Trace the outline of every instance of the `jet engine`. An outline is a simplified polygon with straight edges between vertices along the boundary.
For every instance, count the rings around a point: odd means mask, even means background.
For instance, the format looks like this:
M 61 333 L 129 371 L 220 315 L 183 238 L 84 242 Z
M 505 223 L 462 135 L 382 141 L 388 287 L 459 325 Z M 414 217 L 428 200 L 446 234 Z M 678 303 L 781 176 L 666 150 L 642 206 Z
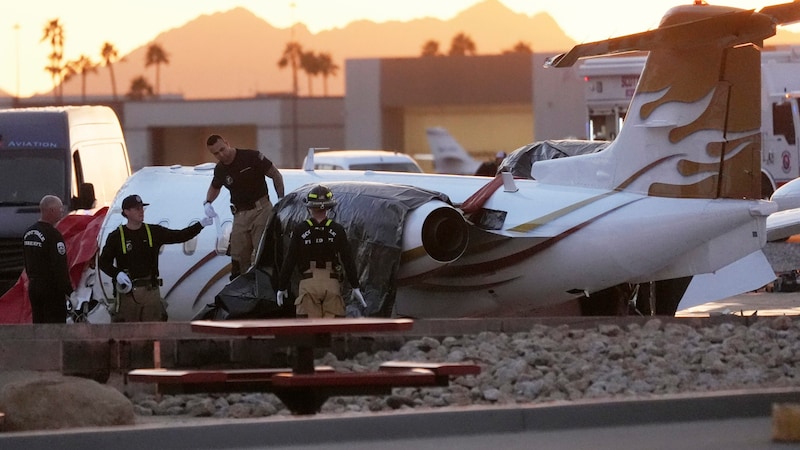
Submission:
M 411 211 L 406 217 L 403 230 L 401 266 L 398 275 L 398 280 L 423 276 L 456 260 L 463 254 L 468 244 L 469 227 L 461 213 L 449 204 L 437 200 L 433 200 Z

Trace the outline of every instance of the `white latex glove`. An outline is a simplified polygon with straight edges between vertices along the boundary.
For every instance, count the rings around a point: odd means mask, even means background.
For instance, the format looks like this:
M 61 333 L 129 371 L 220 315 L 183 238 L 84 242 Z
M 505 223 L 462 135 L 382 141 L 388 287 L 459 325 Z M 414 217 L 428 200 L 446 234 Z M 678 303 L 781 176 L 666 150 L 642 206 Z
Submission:
M 130 292 L 132 289 L 132 282 L 129 277 L 125 272 L 119 272 L 116 277 L 116 281 L 118 286 L 118 292 L 125 294 Z
M 285 290 L 281 290 L 277 291 L 277 302 L 278 306 L 282 306 L 287 295 L 287 291 Z
M 354 288 L 352 291 L 352 296 L 357 299 L 360 303 L 362 307 L 366 307 L 367 305 L 363 296 L 359 288 Z
M 205 215 L 210 218 L 213 218 L 217 216 L 217 214 L 214 209 L 211 203 L 205 203 L 204 205 Z
M 201 219 L 200 222 L 203 227 L 205 227 L 213 224 L 213 222 L 214 218 L 212 217 L 206 216 Z

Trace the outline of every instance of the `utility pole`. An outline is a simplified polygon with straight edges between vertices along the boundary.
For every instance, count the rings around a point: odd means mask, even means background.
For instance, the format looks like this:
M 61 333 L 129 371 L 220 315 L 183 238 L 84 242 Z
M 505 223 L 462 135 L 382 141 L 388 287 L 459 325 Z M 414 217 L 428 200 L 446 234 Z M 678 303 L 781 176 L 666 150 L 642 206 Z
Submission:
M 15 32 L 16 46 L 16 97 L 18 100 L 20 96 L 20 36 L 20 27 L 19 23 L 15 23 L 14 28 Z
M 292 159 L 295 167 L 299 167 L 300 161 L 298 135 L 298 93 L 297 70 L 297 64 L 296 57 L 292 57 L 291 61 L 292 65 L 293 87 L 292 100 Z M 295 42 L 295 8 L 296 4 L 293 0 L 290 4 L 291 12 L 290 42 L 294 44 Z

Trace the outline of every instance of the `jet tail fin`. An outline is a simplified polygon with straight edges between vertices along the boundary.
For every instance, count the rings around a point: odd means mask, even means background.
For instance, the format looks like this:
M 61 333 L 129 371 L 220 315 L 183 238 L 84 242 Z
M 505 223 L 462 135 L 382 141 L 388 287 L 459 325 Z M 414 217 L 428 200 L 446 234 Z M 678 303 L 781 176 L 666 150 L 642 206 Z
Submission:
M 434 166 L 437 173 L 448 174 L 474 175 L 481 163 L 470 156 L 467 152 L 444 127 L 431 127 L 426 129 L 426 135 L 434 161 Z
M 548 65 L 555 67 L 569 66 L 580 58 L 632 51 L 650 51 L 625 122 L 616 140 L 600 153 L 553 161 L 537 162 L 533 168 L 533 177 L 544 183 L 577 185 L 631 191 L 653 196 L 697 198 L 760 199 L 760 50 L 763 40 L 775 34 L 776 25 L 798 20 L 800 16 L 800 1 L 765 8 L 759 12 L 729 7 L 700 4 L 679 6 L 669 10 L 656 30 L 577 46 L 568 53 L 552 59 Z

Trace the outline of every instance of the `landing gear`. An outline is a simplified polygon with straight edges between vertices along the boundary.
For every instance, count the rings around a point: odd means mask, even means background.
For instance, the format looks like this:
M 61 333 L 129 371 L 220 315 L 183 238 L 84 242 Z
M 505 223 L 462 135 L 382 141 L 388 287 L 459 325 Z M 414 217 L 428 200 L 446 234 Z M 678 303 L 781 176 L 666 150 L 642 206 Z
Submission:
M 675 279 L 637 284 L 622 284 L 579 298 L 581 316 L 619 316 L 632 315 L 651 316 L 655 315 L 674 316 L 692 277 L 685 277 Z
M 680 301 L 690 282 L 693 277 L 684 277 L 673 279 L 639 284 L 634 303 L 636 313 L 645 316 L 660 315 L 669 316 L 674 316 L 677 311 Z

